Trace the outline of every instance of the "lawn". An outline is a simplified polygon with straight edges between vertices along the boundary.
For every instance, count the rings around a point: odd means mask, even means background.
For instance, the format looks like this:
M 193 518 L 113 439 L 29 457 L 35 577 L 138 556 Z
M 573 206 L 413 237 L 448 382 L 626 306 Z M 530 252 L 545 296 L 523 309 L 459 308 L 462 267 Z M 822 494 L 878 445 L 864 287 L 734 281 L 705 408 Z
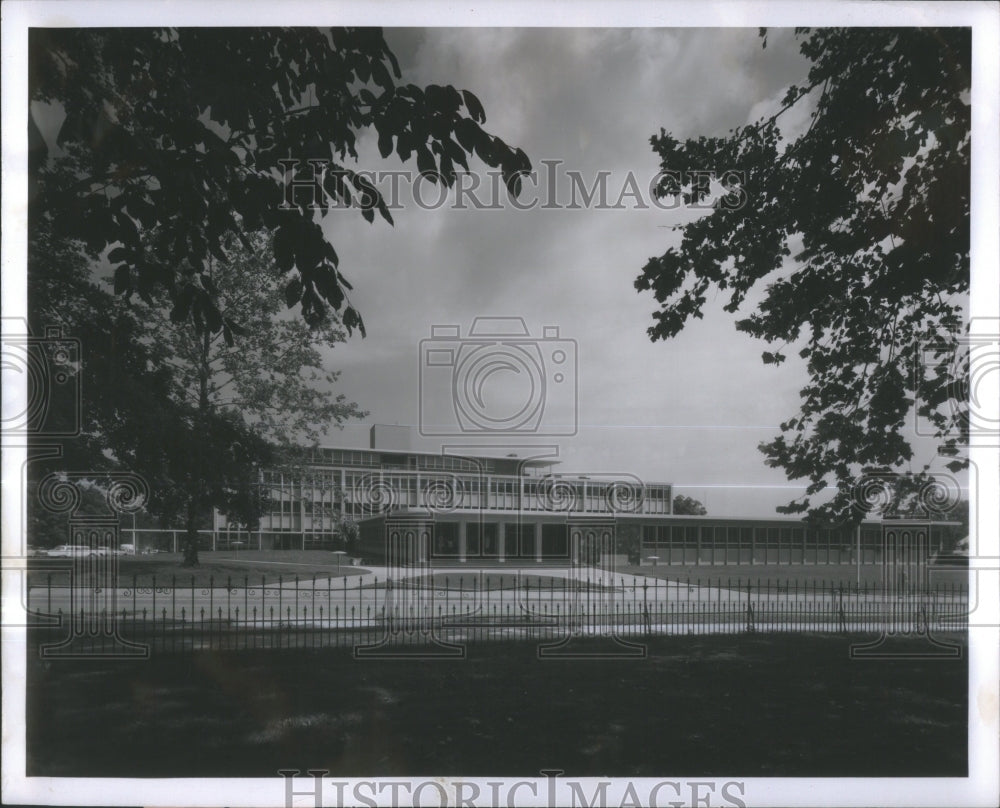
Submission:
M 812 585 L 814 581 L 818 588 L 822 583 L 852 587 L 858 584 L 858 569 L 856 565 L 810 565 L 766 564 L 737 566 L 733 565 L 674 565 L 644 566 L 628 566 L 617 568 L 615 572 L 628 573 L 672 580 L 699 582 L 714 586 L 721 582 L 722 586 L 745 586 L 748 582 L 765 586 L 769 581 L 772 586 L 790 587 Z M 930 567 L 929 579 L 931 586 L 952 587 L 968 587 L 968 570 L 960 568 Z M 883 569 L 881 565 L 861 565 L 861 586 L 878 586 L 882 584 Z
M 850 660 L 846 637 L 798 634 L 658 638 L 650 642 L 647 659 L 538 659 L 533 643 L 471 645 L 467 659 L 354 660 L 348 650 L 215 652 L 158 656 L 149 662 L 29 661 L 27 704 L 27 771 L 30 776 L 276 776 L 278 768 L 324 768 L 336 775 L 537 775 L 541 768 L 563 769 L 569 776 L 707 776 L 962 776 L 966 775 L 967 665 L 963 660 Z M 891 647 L 911 650 L 913 641 L 897 639 Z
M 151 555 L 117 556 L 119 584 L 131 586 L 134 580 L 139 585 L 151 585 L 154 577 L 158 586 L 171 586 L 175 577 L 177 586 L 190 587 L 225 586 L 230 579 L 234 586 L 242 586 L 246 578 L 251 585 L 261 585 L 262 578 L 267 584 L 294 580 L 295 576 L 305 579 L 363 575 L 367 569 L 352 566 L 348 556 L 339 557 L 328 551 L 315 550 L 274 552 L 250 550 L 240 551 L 199 552 L 199 566 L 192 568 L 182 566 L 183 553 L 159 553 Z M 33 559 L 29 566 L 30 586 L 45 586 L 47 582 L 47 568 L 58 567 L 66 568 L 71 559 Z M 54 586 L 65 585 L 67 572 L 52 571 Z

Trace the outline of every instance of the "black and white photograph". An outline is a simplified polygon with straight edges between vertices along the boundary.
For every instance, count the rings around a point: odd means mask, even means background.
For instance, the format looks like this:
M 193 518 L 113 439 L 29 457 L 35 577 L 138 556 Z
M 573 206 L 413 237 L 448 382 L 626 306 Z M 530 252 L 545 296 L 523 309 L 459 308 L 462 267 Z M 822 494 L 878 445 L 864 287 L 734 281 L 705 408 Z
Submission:
M 3 5 L 3 801 L 5 805 L 356 806 L 989 806 L 1000 803 L 1000 518 L 1000 9 L 988 2 L 421 3 L 19 2 Z

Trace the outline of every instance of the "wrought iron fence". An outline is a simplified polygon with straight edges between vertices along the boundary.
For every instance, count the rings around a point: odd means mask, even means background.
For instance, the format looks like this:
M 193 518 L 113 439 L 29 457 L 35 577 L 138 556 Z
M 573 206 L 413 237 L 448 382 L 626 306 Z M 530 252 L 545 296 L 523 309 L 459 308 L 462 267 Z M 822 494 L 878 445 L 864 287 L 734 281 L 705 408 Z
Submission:
M 465 644 L 512 638 L 556 642 L 577 637 L 601 637 L 631 641 L 658 635 L 699 635 L 750 632 L 829 632 L 913 636 L 966 631 L 970 599 L 966 587 L 955 583 L 921 587 L 814 581 L 809 582 L 723 579 L 668 579 L 616 576 L 590 568 L 563 578 L 534 575 L 436 575 L 412 577 L 295 578 L 218 580 L 211 576 L 206 585 L 178 578 L 119 581 L 117 587 L 63 586 L 51 576 L 29 588 L 30 636 L 44 647 L 86 655 L 113 654 L 116 647 L 142 647 L 154 652 L 226 649 L 341 647 L 421 647 L 431 644 Z

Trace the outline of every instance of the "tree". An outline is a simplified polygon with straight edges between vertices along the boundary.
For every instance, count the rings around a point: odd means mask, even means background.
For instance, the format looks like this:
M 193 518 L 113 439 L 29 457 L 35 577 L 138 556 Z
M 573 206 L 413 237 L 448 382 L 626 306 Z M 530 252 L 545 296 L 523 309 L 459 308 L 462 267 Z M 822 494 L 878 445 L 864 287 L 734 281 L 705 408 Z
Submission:
M 914 454 L 905 431 L 915 412 L 933 424 L 945 455 L 957 456 L 969 428 L 961 413 L 969 355 L 961 346 L 969 283 L 970 103 L 971 34 L 967 28 L 795 29 L 801 52 L 811 62 L 805 82 L 789 86 L 777 113 L 727 134 L 680 141 L 664 131 L 650 140 L 664 170 L 656 193 L 702 203 L 713 190 L 684 171 L 735 172 L 723 177 L 726 191 L 705 215 L 683 227 L 680 242 L 648 261 L 634 286 L 653 293 L 660 306 L 647 333 L 653 341 L 675 336 L 691 318 L 700 318 L 711 288 L 729 297 L 723 309 L 737 313 L 752 290 L 764 292 L 758 308 L 735 322 L 737 330 L 778 346 L 762 354 L 764 363 L 781 364 L 790 348 L 807 361 L 809 381 L 801 391 L 801 410 L 781 424 L 781 434 L 760 446 L 768 465 L 783 469 L 790 479 L 808 479 L 805 495 L 777 510 L 854 523 L 862 516 L 851 503 L 853 482 L 861 472 L 898 472 L 908 466 Z M 806 131 L 786 140 L 778 127 L 782 114 L 805 103 L 813 110 Z M 834 481 L 838 490 L 829 502 L 814 507 L 811 500 Z M 927 466 L 906 478 L 912 490 L 928 483 Z M 965 461 L 957 457 L 948 467 L 957 471 Z
M 45 430 L 48 434 L 76 435 L 62 442 L 58 470 L 88 471 L 97 475 L 116 467 L 115 448 L 135 443 L 140 437 L 148 440 L 179 425 L 179 414 L 170 402 L 173 377 L 162 342 L 143 338 L 147 330 L 133 309 L 120 305 L 102 284 L 80 243 L 54 236 L 44 220 L 29 230 L 28 263 L 28 330 L 40 340 L 52 329 L 57 329 L 60 336 L 78 341 L 80 355 L 74 363 L 63 367 L 72 378 L 64 385 L 71 394 L 50 397 Z
M 39 503 L 39 482 L 32 478 L 26 487 L 26 496 L 28 503 L 36 505 L 26 511 L 26 531 L 28 543 L 30 548 L 48 549 L 61 544 L 73 543 L 69 530 L 69 519 L 66 513 L 56 513 L 34 503 Z M 96 485 L 80 485 L 78 489 L 80 494 L 80 502 L 76 509 L 77 514 L 105 515 L 108 510 L 103 490 Z
M 616 553 L 626 555 L 628 565 L 639 565 L 641 557 L 641 527 L 635 524 L 621 523 L 616 526 L 615 535 L 615 545 Z
M 157 341 L 168 354 L 175 387 L 172 394 L 177 406 L 191 413 L 190 440 L 183 443 L 181 452 L 169 459 L 159 495 L 159 511 L 182 512 L 186 529 L 185 565 L 198 563 L 197 521 L 207 508 L 218 507 L 248 527 L 255 526 L 261 506 L 257 475 L 260 465 L 294 464 L 299 446 L 315 444 L 330 428 L 367 414 L 333 391 L 340 374 L 325 368 L 324 354 L 346 339 L 345 330 L 329 316 L 307 325 L 301 318 L 284 316 L 280 293 L 281 279 L 270 268 L 268 238 L 259 234 L 249 236 L 249 249 L 236 240 L 225 246 L 224 261 L 210 259 L 207 273 L 199 280 L 232 320 L 235 333 L 223 330 L 214 334 L 190 321 L 175 322 L 168 296 L 161 291 L 153 304 L 133 303 L 136 314 L 146 325 L 145 341 Z M 162 259 L 150 254 L 144 260 L 152 266 Z
M 501 171 L 514 195 L 530 165 L 526 155 L 483 130 L 485 112 L 473 92 L 403 83 L 395 58 L 377 29 L 48 29 L 29 32 L 29 287 L 29 310 L 35 331 L 59 322 L 86 347 L 79 375 L 85 391 L 81 436 L 65 442 L 64 467 L 97 471 L 122 465 L 144 474 L 164 520 L 186 513 L 190 562 L 195 559 L 191 513 L 211 504 L 251 521 L 260 504 L 251 491 L 258 465 L 288 457 L 273 450 L 293 433 L 308 440 L 315 426 L 357 413 L 340 399 L 324 414 L 321 401 L 301 387 L 273 384 L 277 354 L 259 343 L 261 317 L 278 329 L 294 328 L 287 318 L 277 318 L 274 305 L 298 306 L 311 339 L 337 327 L 364 332 L 362 317 L 350 304 L 335 250 L 324 236 L 319 220 L 331 209 L 351 205 L 371 224 L 377 212 L 391 224 L 392 214 L 364 171 L 347 167 L 362 132 L 374 130 L 383 159 L 394 152 L 432 181 L 451 186 L 472 155 Z M 231 353 L 237 340 L 245 367 L 242 405 L 212 398 L 198 354 L 225 345 Z M 309 177 L 316 168 L 306 160 L 324 160 L 320 205 L 300 194 L 288 204 L 289 158 Z M 264 232 L 271 260 L 237 263 L 233 272 L 223 272 L 239 241 L 245 251 L 262 246 L 251 234 Z M 35 115 L 46 104 L 65 115 L 51 150 Z M 111 263 L 115 301 L 89 271 L 97 260 Z M 305 328 L 298 329 L 298 356 L 282 357 L 288 368 L 310 366 Z M 254 285 L 271 296 L 241 310 L 237 299 Z M 150 335 L 149 322 L 166 329 L 168 320 L 179 327 L 163 340 Z M 280 416 L 266 406 L 267 395 L 286 408 Z
M 30 541 L 49 541 L 54 527 L 61 523 L 65 532 L 65 515 L 48 513 L 36 494 L 38 481 L 51 472 L 72 472 L 101 485 L 107 473 L 124 467 L 141 474 L 152 492 L 164 490 L 163 477 L 167 457 L 178 452 L 178 446 L 191 445 L 184 436 L 192 421 L 172 396 L 175 380 L 162 342 L 148 338 L 148 329 L 132 308 L 122 305 L 102 284 L 81 243 L 53 236 L 45 219 L 29 230 L 28 269 L 28 330 L 43 343 L 50 329 L 58 329 L 59 339 L 75 339 L 80 350 L 73 363 L 60 367 L 71 377 L 60 385 L 70 394 L 49 396 L 45 432 L 31 441 L 40 447 L 40 458 L 28 463 L 27 529 Z M 57 457 L 46 451 L 54 442 L 51 434 L 74 435 L 61 441 Z M 50 365 L 49 376 L 57 369 Z
M 182 518 L 186 527 L 185 564 L 197 563 L 197 532 L 210 508 L 218 508 L 239 523 L 254 525 L 261 510 L 259 467 L 295 463 L 296 446 L 315 442 L 328 428 L 365 413 L 332 390 L 340 375 L 325 369 L 323 352 L 346 339 L 344 330 L 330 318 L 309 326 L 300 318 L 285 313 L 277 290 L 282 280 L 268 268 L 266 237 L 251 235 L 251 251 L 236 242 L 229 247 L 226 262 L 213 261 L 204 281 L 225 309 L 245 324 L 231 335 L 200 330 L 190 321 L 173 322 L 168 294 L 159 290 L 149 303 L 117 299 L 100 282 L 95 266 L 72 243 L 52 238 L 42 226 L 32 232 L 28 267 L 33 331 L 44 334 L 44 325 L 60 324 L 68 334 L 80 335 L 84 353 L 78 371 L 85 404 L 78 413 L 82 420 L 80 437 L 65 442 L 66 456 L 58 459 L 58 470 L 72 469 L 92 473 L 96 479 L 110 469 L 127 468 L 144 476 L 152 495 L 146 509 L 170 525 Z M 29 470 L 33 480 L 48 470 L 49 464 L 33 464 Z M 163 259 L 148 255 L 150 264 Z M 56 413 L 69 420 L 73 413 Z
M 338 519 L 338 529 L 344 548 L 347 553 L 353 554 L 357 553 L 359 549 L 360 533 L 360 528 L 357 522 L 351 518 L 341 514 Z
M 391 224 L 391 212 L 365 172 L 347 167 L 362 132 L 375 130 L 383 159 L 394 152 L 430 179 L 450 187 L 473 153 L 489 166 L 500 167 L 510 192 L 517 194 L 530 165 L 527 155 L 481 129 L 486 114 L 475 94 L 449 86 L 398 84 L 400 68 L 378 29 L 229 28 L 129 29 L 36 28 L 29 31 L 29 92 L 32 103 L 54 105 L 66 113 L 57 136 L 59 150 L 49 153 L 34 117 L 29 120 L 34 159 L 29 163 L 31 226 L 46 218 L 57 236 L 82 240 L 93 256 L 105 252 L 114 269 L 115 293 L 152 302 L 158 288 L 170 295 L 175 320 L 188 320 L 214 334 L 232 331 L 233 321 L 202 281 L 211 257 L 224 262 L 226 245 L 235 237 L 249 247 L 248 232 L 271 232 L 274 262 L 285 278 L 284 293 L 309 323 L 321 323 L 332 309 L 347 329 L 364 328 L 361 316 L 346 299 L 350 285 L 339 270 L 337 253 L 322 232 L 318 197 L 341 206 L 352 205 L 371 223 L 376 211 Z M 289 204 L 287 160 L 299 161 L 296 175 L 314 176 L 310 159 L 323 161 L 322 195 L 301 195 Z M 149 254 L 171 257 L 169 261 L 147 262 Z
M 690 497 L 682 495 L 676 495 L 673 500 L 672 505 L 672 513 L 675 515 L 707 515 L 707 510 L 701 502 Z

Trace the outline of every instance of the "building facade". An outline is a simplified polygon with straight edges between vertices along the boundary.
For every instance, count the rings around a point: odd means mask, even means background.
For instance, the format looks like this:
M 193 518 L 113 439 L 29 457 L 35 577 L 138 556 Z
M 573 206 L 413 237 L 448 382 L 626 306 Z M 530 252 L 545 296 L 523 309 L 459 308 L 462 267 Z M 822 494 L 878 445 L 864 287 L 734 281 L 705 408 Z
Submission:
M 672 485 L 646 482 L 627 475 L 569 475 L 558 473 L 554 461 L 506 456 L 477 456 L 425 453 L 409 450 L 407 427 L 373 427 L 370 449 L 315 448 L 292 468 L 263 470 L 261 474 L 264 508 L 258 529 L 249 533 L 229 524 L 223 515 L 216 513 L 212 544 L 218 549 L 245 547 L 264 549 L 343 549 L 345 522 L 358 526 L 353 551 L 372 563 L 506 565 L 597 563 L 614 556 L 618 563 L 706 565 L 882 563 L 883 524 L 872 520 L 852 529 L 814 527 L 794 518 L 746 519 L 672 514 Z M 916 552 L 925 559 L 941 546 L 943 525 L 928 522 Z

